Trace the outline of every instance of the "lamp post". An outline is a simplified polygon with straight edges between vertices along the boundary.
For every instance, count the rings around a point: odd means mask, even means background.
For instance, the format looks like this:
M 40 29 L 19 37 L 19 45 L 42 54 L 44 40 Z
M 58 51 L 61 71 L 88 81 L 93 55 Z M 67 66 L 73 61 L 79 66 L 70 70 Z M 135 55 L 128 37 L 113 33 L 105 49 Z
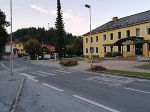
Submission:
M 91 63 L 91 68 L 92 66 L 93 62 L 92 55 L 93 50 L 92 52 L 93 49 L 91 47 L 91 6 L 88 4 L 86 4 L 85 7 L 89 9 L 90 17 L 90 55 Z
M 12 44 L 12 0 L 10 0 L 10 28 L 11 32 L 10 41 L 11 52 L 10 57 L 10 71 L 12 76 L 13 74 L 13 63 L 12 56 L 13 52 L 12 48 L 13 50 L 12 46 L 13 42 Z

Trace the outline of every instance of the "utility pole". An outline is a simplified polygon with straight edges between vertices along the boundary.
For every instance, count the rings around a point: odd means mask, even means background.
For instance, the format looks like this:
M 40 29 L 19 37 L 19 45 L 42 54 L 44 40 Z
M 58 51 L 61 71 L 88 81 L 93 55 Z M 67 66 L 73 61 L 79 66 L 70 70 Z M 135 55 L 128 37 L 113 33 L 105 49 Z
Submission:
M 91 64 L 91 68 L 93 65 L 93 61 L 92 54 L 93 50 L 91 46 L 91 34 L 92 36 L 91 29 L 91 6 L 88 4 L 86 4 L 85 7 L 89 9 L 90 17 L 90 54 Z
M 13 74 L 13 61 L 12 56 L 13 52 L 12 48 L 13 50 L 12 45 L 13 45 L 12 38 L 12 0 L 10 0 L 10 28 L 11 32 L 10 41 L 10 46 L 11 50 L 10 59 L 10 70 L 12 76 Z

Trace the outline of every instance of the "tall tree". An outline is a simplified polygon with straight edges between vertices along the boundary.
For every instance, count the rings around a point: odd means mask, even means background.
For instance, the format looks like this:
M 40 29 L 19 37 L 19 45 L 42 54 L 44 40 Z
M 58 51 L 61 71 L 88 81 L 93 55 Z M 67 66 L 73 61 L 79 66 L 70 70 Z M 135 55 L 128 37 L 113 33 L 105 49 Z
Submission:
M 65 42 L 64 37 L 65 39 L 65 33 L 63 19 L 62 15 L 61 6 L 60 0 L 57 0 L 57 16 L 55 25 L 56 29 L 57 40 L 56 43 L 56 50 L 58 53 L 59 57 L 62 57 L 65 51 L 66 47 L 65 46 Z
M 6 18 L 5 13 L 1 11 L 1 8 L 0 11 L 0 59 L 1 59 L 5 46 L 5 45 L 7 41 L 7 33 L 5 27 L 9 26 L 9 24 L 6 20 Z
M 42 53 L 42 48 L 40 43 L 35 39 L 31 39 L 25 43 L 24 47 L 25 51 L 29 54 L 31 59 L 33 60 L 36 59 L 37 54 L 38 55 L 41 55 Z

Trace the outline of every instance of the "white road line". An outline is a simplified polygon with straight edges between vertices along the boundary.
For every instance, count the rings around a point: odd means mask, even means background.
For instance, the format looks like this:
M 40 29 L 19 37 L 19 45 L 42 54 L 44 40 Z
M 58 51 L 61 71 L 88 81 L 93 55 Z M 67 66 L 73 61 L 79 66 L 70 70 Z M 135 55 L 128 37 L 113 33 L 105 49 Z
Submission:
M 59 70 L 53 70 L 61 73 L 68 73 L 68 74 L 72 72 L 63 71 Z
M 36 82 L 40 82 L 38 80 L 34 79 L 29 79 Z
M 37 71 L 40 73 L 48 75 L 52 75 L 53 76 L 57 74 L 51 73 L 44 72 L 42 71 Z
M 11 70 L 7 67 L 6 67 L 1 61 L 1 66 L 7 70 Z
M 44 77 L 48 75 L 46 75 L 41 73 L 35 72 L 28 72 L 31 74 L 40 76 Z
M 121 112 L 119 111 L 106 106 L 102 105 L 98 103 L 85 98 L 81 97 L 77 95 L 73 95 L 73 97 L 74 97 L 81 100 L 89 103 L 96 106 L 107 110 L 111 112 Z
M 99 74 L 98 75 L 102 73 L 91 72 L 87 71 L 82 72 L 86 74 L 88 73 L 89 74 L 97 74 L 95 75 Z
M 149 94 L 150 94 L 150 92 L 146 91 L 139 90 L 131 88 L 124 87 L 124 89 L 125 89 L 138 92 Z
M 60 92 L 63 92 L 64 90 L 58 88 L 48 84 L 44 83 L 42 84 L 44 85 L 51 88 L 56 90 Z
M 37 77 L 24 73 L 19 73 L 19 74 L 24 76 L 28 78 L 29 79 L 33 79 Z

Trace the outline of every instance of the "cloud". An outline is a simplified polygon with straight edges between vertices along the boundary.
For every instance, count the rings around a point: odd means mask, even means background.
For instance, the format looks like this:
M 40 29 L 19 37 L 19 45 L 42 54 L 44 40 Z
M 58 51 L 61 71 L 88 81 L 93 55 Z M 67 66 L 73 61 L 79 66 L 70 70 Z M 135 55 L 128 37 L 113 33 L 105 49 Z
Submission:
M 47 15 L 49 15 L 49 11 L 45 9 L 35 5 L 30 5 L 30 7 L 38 11 Z
M 31 8 L 41 13 L 51 16 L 56 16 L 56 12 L 57 14 L 56 10 L 48 10 L 36 5 L 33 4 L 29 6 L 31 7 Z M 73 10 L 69 9 L 65 11 L 64 10 L 63 17 L 64 15 L 64 19 L 71 19 L 76 20 L 80 20 L 80 19 L 79 15 L 75 15 L 72 11 Z

